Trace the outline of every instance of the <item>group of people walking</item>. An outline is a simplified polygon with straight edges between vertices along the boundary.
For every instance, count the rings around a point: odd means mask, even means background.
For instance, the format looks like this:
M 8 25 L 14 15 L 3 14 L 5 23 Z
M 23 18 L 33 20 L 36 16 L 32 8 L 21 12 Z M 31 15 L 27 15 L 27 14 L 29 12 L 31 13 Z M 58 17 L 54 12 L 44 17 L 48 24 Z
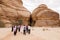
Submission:
M 17 33 L 17 31 L 22 32 L 23 32 L 24 35 L 26 35 L 26 33 L 30 34 L 31 28 L 30 30 L 30 26 L 26 25 L 28 26 L 22 25 L 16 25 L 18 26 L 15 25 L 13 26 L 12 27 L 12 33 L 13 31 L 15 36 Z

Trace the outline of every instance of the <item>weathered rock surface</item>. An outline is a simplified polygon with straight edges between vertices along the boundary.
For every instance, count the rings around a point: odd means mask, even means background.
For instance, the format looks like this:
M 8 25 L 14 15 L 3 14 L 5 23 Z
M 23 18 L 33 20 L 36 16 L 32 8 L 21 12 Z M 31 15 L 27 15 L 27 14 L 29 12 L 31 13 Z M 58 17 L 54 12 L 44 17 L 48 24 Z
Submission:
M 17 20 L 21 20 L 20 19 L 24 22 L 22 23 L 27 25 L 28 24 L 28 20 L 30 16 L 30 12 L 23 6 L 23 4 L 22 0 L 0 0 L 0 21 L 3 21 L 6 25 L 4 26 L 8 27 L 9 24 L 11 27 L 12 23 L 13 22 L 17 22 Z
M 59 16 L 59 27 L 60 25 L 60 14 Z
M 48 8 L 45 4 L 41 4 L 40 6 L 35 9 L 32 13 L 32 18 L 34 22 L 35 20 L 35 24 L 33 25 L 38 26 L 59 26 L 59 14 L 56 12 Z
M 60 16 L 59 14 L 59 18 L 60 20 Z
M 28 25 L 28 21 L 30 17 L 30 13 L 23 5 L 23 4 L 22 0 L 0 0 L 0 21 L 2 21 L 5 25 L 5 27 L 10 27 L 13 23 L 17 23 L 17 21 L 21 19 L 23 23 L 22 24 Z M 59 26 L 60 24 L 59 18 L 59 14 L 56 12 L 50 9 L 44 4 L 40 5 L 38 5 L 40 6 L 36 8 L 32 13 L 32 17 L 33 21 L 32 19 L 32 25 L 37 26 Z M 31 24 L 31 23 L 30 22 L 30 24 Z

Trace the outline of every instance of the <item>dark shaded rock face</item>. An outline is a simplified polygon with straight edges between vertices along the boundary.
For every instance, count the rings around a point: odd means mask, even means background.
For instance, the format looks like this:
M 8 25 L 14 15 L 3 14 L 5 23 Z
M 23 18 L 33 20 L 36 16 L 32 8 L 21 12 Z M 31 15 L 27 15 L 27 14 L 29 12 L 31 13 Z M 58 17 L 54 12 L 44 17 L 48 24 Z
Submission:
M 48 8 L 46 5 L 42 4 L 40 6 L 35 9 L 32 13 L 32 17 L 33 21 L 35 21 L 34 27 L 35 26 L 59 26 L 59 14 L 56 12 Z
M 12 24 L 17 22 L 18 20 L 22 20 L 23 22 L 23 24 L 28 25 L 28 21 L 30 16 L 30 12 L 24 7 L 23 8 L 23 4 L 22 0 L 0 0 L 0 21 L 4 22 L 5 23 L 5 27 L 10 27 Z
M 60 25 L 60 19 L 59 21 L 59 27 Z

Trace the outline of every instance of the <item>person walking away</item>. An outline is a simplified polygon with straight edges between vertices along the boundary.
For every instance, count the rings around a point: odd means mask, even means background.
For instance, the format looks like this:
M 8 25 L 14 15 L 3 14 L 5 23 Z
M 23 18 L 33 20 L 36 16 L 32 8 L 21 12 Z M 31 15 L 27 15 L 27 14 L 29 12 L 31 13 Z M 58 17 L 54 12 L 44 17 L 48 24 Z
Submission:
M 19 28 L 19 32 L 20 32 L 21 26 L 20 24 L 18 27 Z
M 26 32 L 28 32 L 28 26 L 26 26 Z
M 18 34 L 17 33 L 17 28 L 16 25 L 13 29 L 14 31 L 14 35 Z
M 13 32 L 14 25 L 13 27 L 12 25 L 12 30 L 11 31 Z
M 20 33 L 21 25 L 18 25 L 17 28 Z
M 29 25 L 28 27 L 28 34 L 32 33 L 31 32 L 31 29 Z
M 26 35 L 26 26 L 24 24 L 23 29 L 23 34 Z

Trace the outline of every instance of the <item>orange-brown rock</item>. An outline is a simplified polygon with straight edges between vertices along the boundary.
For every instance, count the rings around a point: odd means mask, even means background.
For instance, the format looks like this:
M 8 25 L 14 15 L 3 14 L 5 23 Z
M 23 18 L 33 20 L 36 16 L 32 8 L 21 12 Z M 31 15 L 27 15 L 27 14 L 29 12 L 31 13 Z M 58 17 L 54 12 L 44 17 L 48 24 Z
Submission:
M 9 26 L 12 25 L 12 22 L 17 22 L 17 20 L 21 19 L 21 20 L 24 22 L 22 23 L 27 25 L 28 24 L 28 20 L 30 16 L 30 12 L 23 6 L 23 4 L 22 0 L 0 0 L 0 20 L 4 22 L 7 26 L 6 26 L 7 28 L 9 24 Z
M 48 8 L 45 4 L 40 4 L 42 5 L 38 5 L 40 6 L 36 8 L 32 13 L 32 18 L 35 22 L 35 26 L 59 26 L 58 21 L 59 23 L 59 14 L 56 12 Z
M 59 14 L 59 18 L 60 20 L 60 16 Z
M 60 25 L 60 19 L 59 21 L 59 27 Z
M 60 25 L 60 14 L 59 16 L 59 27 Z

